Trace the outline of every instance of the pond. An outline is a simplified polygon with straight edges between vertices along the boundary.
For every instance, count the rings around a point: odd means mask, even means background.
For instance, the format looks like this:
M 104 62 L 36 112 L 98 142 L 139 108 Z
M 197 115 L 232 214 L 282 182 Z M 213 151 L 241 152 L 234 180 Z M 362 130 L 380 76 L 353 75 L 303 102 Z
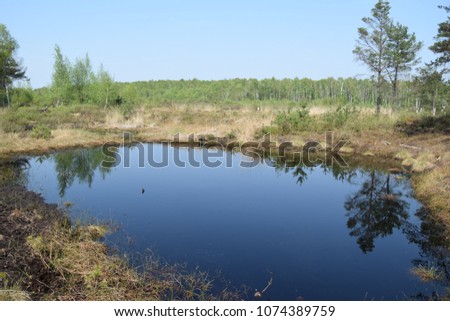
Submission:
M 146 254 L 148 250 L 170 263 L 186 263 L 188 268 L 207 271 L 213 277 L 218 273 L 234 287 L 248 286 L 251 300 L 255 289 L 263 290 L 272 278 L 272 283 L 263 295 L 266 300 L 293 300 L 301 298 L 308 300 L 402 300 L 412 298 L 423 298 L 443 289 L 440 284 L 423 282 L 410 271 L 414 267 L 431 266 L 448 276 L 448 239 L 413 196 L 408 177 L 403 174 L 392 174 L 385 170 L 371 167 L 343 167 L 282 161 L 274 158 L 243 166 L 249 158 L 239 153 L 224 152 L 227 163 L 207 167 L 202 160 L 205 149 L 181 148 L 160 144 L 145 144 L 114 149 L 115 162 L 101 163 L 109 159 L 100 148 L 71 150 L 38 157 L 29 157 L 29 165 L 23 174 L 28 188 L 42 194 L 47 202 L 70 205 L 70 214 L 75 220 L 91 217 L 120 225 L 118 231 L 106 237 L 105 242 L 130 256 L 137 253 Z M 179 162 L 190 160 L 199 160 L 200 165 L 185 163 L 183 168 Z M 167 166 L 154 165 L 163 159 L 169 160 Z

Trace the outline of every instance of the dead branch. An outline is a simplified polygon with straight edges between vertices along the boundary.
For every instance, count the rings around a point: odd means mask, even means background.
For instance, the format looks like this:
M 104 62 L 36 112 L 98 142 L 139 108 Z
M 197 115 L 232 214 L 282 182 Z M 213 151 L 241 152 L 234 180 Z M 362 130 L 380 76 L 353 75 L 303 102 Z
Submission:
M 416 150 L 420 150 L 423 148 L 419 147 L 405 144 L 400 144 L 401 148 L 402 147 L 408 148 Z

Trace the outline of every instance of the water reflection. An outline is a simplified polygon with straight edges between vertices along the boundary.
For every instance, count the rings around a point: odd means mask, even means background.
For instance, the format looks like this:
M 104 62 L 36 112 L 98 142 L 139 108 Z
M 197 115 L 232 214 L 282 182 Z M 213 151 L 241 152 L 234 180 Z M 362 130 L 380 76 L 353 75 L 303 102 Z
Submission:
M 114 166 L 115 163 L 109 162 L 110 160 L 103 153 L 101 148 L 93 148 L 91 149 L 80 149 L 62 152 L 52 155 L 53 158 L 56 165 L 55 170 L 57 173 L 57 177 L 60 197 L 64 196 L 67 188 L 71 186 L 76 178 L 79 183 L 87 183 L 90 188 L 93 181 L 95 173 L 98 172 L 101 176 L 103 180 Z
M 396 187 L 395 180 L 393 183 L 390 175 L 372 170 L 369 175 L 369 179 L 364 181 L 359 191 L 353 194 L 348 196 L 344 204 L 348 216 L 347 226 L 350 230 L 350 236 L 357 238 L 357 242 L 359 246 L 364 253 L 371 252 L 374 248 L 374 240 L 380 237 L 385 237 L 392 234 L 395 229 L 400 229 L 402 225 L 406 223 L 408 218 L 408 210 L 409 206 L 407 202 L 401 198 L 402 194 Z
M 420 258 L 415 259 L 412 263 L 416 268 L 423 268 L 434 269 L 435 273 L 439 278 L 435 280 L 446 286 L 450 286 L 450 239 L 445 225 L 437 219 L 430 215 L 426 208 L 422 207 L 414 214 L 421 220 L 420 225 L 415 225 L 408 222 L 404 226 L 404 231 L 407 237 L 410 242 L 418 245 L 420 249 Z
M 436 273 L 443 276 L 438 282 L 438 287 L 447 287 L 450 281 L 449 256 L 450 241 L 444 226 L 434 219 L 422 208 L 416 211 L 416 205 L 410 205 L 408 180 L 379 169 L 371 168 L 328 166 L 322 163 L 306 162 L 276 158 L 269 159 L 271 166 L 262 166 L 257 170 L 239 171 L 239 175 L 233 177 L 231 171 L 219 176 L 215 176 L 222 169 L 212 170 L 206 175 L 197 175 L 202 169 L 195 172 L 188 169 L 161 171 L 121 172 L 119 177 L 112 175 L 115 164 L 99 148 L 72 150 L 34 158 L 35 163 L 45 163 L 44 169 L 52 171 L 56 185 L 52 190 L 57 190 L 62 198 L 72 185 L 86 185 L 90 187 L 98 178 L 105 179 L 110 174 L 112 179 L 100 185 L 101 196 L 96 194 L 94 202 L 101 204 L 101 197 L 108 206 L 121 208 L 128 213 L 124 220 L 125 224 L 136 224 L 135 234 L 142 233 L 142 239 L 163 246 L 168 243 L 169 253 L 179 251 L 188 258 L 194 256 L 192 251 L 201 249 L 208 253 L 224 252 L 222 257 L 216 256 L 214 263 L 226 265 L 227 244 L 232 243 L 233 258 L 238 256 L 237 248 L 245 253 L 239 258 L 240 266 L 245 258 L 253 257 L 257 263 L 259 248 L 241 247 L 251 243 L 251 238 L 244 237 L 253 229 L 259 234 L 262 229 L 266 235 L 274 235 L 263 250 L 265 256 L 270 250 L 272 256 L 263 261 L 263 270 L 274 261 L 286 259 L 294 271 L 282 271 L 286 274 L 293 272 L 288 278 L 293 280 L 295 271 L 306 270 L 318 280 L 325 279 L 332 273 L 323 262 L 337 262 L 333 269 L 351 274 L 352 263 L 345 263 L 347 255 L 363 264 L 376 265 L 373 254 L 383 254 L 377 257 L 390 260 L 392 255 L 376 241 L 382 239 L 394 240 L 399 234 L 406 243 L 416 244 L 413 254 L 405 258 L 406 265 L 400 268 L 408 280 L 408 269 L 412 267 L 426 267 L 436 269 Z M 244 207 L 244 202 L 264 195 L 287 199 L 286 216 L 277 212 L 276 216 L 266 214 L 276 212 L 278 208 L 269 204 L 262 205 L 254 204 L 246 208 L 245 215 L 233 214 L 237 207 L 217 206 L 223 198 L 214 194 L 214 190 L 223 180 L 226 184 L 218 186 L 221 196 L 240 186 L 247 196 L 240 199 L 238 194 L 231 194 Z M 145 194 L 120 189 L 127 204 L 120 204 L 111 199 L 115 186 L 123 186 L 125 177 L 139 185 L 145 178 L 153 179 Z M 329 208 L 313 202 L 314 193 L 321 192 L 324 183 L 335 183 L 321 176 L 331 176 L 335 180 L 346 184 L 335 184 L 329 191 L 335 194 L 335 188 L 341 189 Z M 27 163 L 17 166 L 0 166 L 0 177 L 15 177 L 8 182 L 21 182 L 26 176 Z M 335 254 L 328 252 L 335 242 L 347 250 Z M 282 179 L 276 179 L 272 167 L 278 172 L 291 175 L 297 184 L 293 184 L 290 176 L 282 175 Z M 240 229 L 232 239 L 222 231 Z M 305 277 L 301 286 L 302 292 L 306 283 L 315 281 L 314 277 Z M 295 255 L 300 250 L 302 254 L 301 264 L 296 265 Z M 257 192 L 249 191 L 248 184 L 257 184 Z M 309 235 L 310 226 L 315 226 L 310 239 L 300 237 Z M 431 298 L 420 292 L 414 298 Z M 322 243 L 318 236 L 329 239 L 331 243 Z M 177 192 L 177 202 L 167 195 Z M 310 189 L 309 180 L 315 182 L 316 190 Z M 206 197 L 204 201 L 198 202 L 197 194 Z M 254 265 L 248 265 L 241 270 L 250 271 Z M 92 193 L 79 188 L 76 193 Z M 173 237 L 163 237 L 174 229 Z M 251 173 L 252 177 L 247 180 L 241 177 Z M 293 283 L 287 281 L 286 290 L 291 288 Z M 312 293 L 318 284 L 311 284 Z M 275 242 L 275 238 L 281 238 L 280 245 Z M 242 278 L 246 282 L 249 276 L 244 274 Z M 271 183 L 275 185 L 277 190 L 271 190 Z M 193 198 L 197 205 L 190 207 Z M 207 185 L 213 179 L 216 185 Z M 340 278 L 336 275 L 329 283 Z M 110 166 L 101 167 L 103 161 Z M 182 222 L 180 227 L 176 225 L 177 220 Z M 347 278 L 350 284 L 354 275 Z M 208 226 L 210 218 L 214 224 Z M 326 233 L 320 235 L 322 227 Z M 321 215 L 311 215 L 313 211 Z M 312 244 L 306 248 L 302 244 Z M 273 253 L 281 253 L 279 258 Z M 222 234 L 225 241 L 218 237 Z
M 356 176 L 357 172 L 357 168 L 353 167 L 346 167 L 326 165 L 332 162 L 313 162 L 305 160 L 306 159 L 297 158 L 293 160 L 283 157 L 271 158 L 271 163 L 274 168 L 276 172 L 283 173 L 290 173 L 296 179 L 297 184 L 302 185 L 307 179 L 309 174 L 313 172 L 317 168 L 321 168 L 323 175 L 331 174 L 333 178 L 339 181 L 345 181 L 350 182 L 352 177 Z
M 13 159 L 0 161 L 0 186 L 21 185 L 25 185 L 27 177 L 25 169 L 29 167 L 29 163 L 26 158 L 20 157 L 22 158 L 15 158 Z
M 402 198 L 406 180 L 400 175 L 395 175 L 379 170 L 369 170 L 365 172 L 368 177 L 361 185 L 359 190 L 347 196 L 344 205 L 348 219 L 347 226 L 350 231 L 349 235 L 355 237 L 362 252 L 367 253 L 373 251 L 375 247 L 374 243 L 377 238 L 382 238 L 393 234 L 394 230 L 399 230 L 405 234 L 409 242 L 417 245 L 420 250 L 420 257 L 412 261 L 413 266 L 417 268 L 432 270 L 435 278 L 427 280 L 436 282 L 440 286 L 448 288 L 450 284 L 450 240 L 447 229 L 438 219 L 430 215 L 428 209 L 420 207 L 414 215 L 421 221 L 418 225 L 411 223 L 408 219 L 409 204 Z M 314 165 L 307 166 L 304 164 L 279 162 L 275 168 L 279 171 L 292 174 L 300 185 L 305 182 Z M 324 173 L 331 173 L 335 179 L 350 181 L 356 174 L 356 169 L 350 168 L 329 167 L 321 165 Z M 435 299 L 439 298 L 436 290 L 431 296 L 421 293 L 410 297 L 416 299 Z
M 347 226 L 350 230 L 350 236 L 355 237 L 359 246 L 363 253 L 373 251 L 375 238 L 390 236 L 395 229 L 399 229 L 407 222 L 409 205 L 402 197 L 400 190 L 399 181 L 392 179 L 392 175 L 381 171 L 371 170 L 364 176 L 368 176 L 367 180 L 363 182 L 359 190 L 352 194 L 347 196 L 344 206 L 348 218 L 347 222 Z M 331 174 L 335 180 L 351 182 L 353 177 L 357 176 L 357 169 L 350 167 L 328 166 L 323 164 L 303 163 L 298 161 L 292 162 L 285 162 L 283 160 L 276 162 L 275 168 L 278 172 L 291 173 L 296 179 L 299 185 L 303 184 L 308 178 L 308 174 L 312 172 L 314 167 L 320 166 L 324 174 Z

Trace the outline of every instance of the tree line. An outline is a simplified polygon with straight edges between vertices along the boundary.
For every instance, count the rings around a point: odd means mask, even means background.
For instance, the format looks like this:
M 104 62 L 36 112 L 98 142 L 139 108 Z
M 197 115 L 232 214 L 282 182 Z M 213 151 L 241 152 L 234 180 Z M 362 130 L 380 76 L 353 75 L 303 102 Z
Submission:
M 421 61 L 418 54 L 423 45 L 407 27 L 393 20 L 390 16 L 390 2 L 382 0 L 378 0 L 371 12 L 371 16 L 362 18 L 364 25 L 357 30 L 358 36 L 353 53 L 357 59 L 364 63 L 372 73 L 372 77 L 368 79 L 346 78 L 315 80 L 305 78 L 283 79 L 234 79 L 213 81 L 191 80 L 142 81 L 130 83 L 115 82 L 111 76 L 102 66 L 94 73 L 88 54 L 71 62 L 62 52 L 59 46 L 55 45 L 52 81 L 50 86 L 33 90 L 26 82 L 25 70 L 17 56 L 18 44 L 4 25 L 0 24 L 0 94 L 1 106 L 51 105 L 56 106 L 75 104 L 90 104 L 105 107 L 121 105 L 187 103 L 236 104 L 245 103 L 275 103 L 304 106 L 308 104 L 338 105 L 351 104 L 355 105 L 374 106 L 379 113 L 381 106 L 387 106 L 393 109 L 412 108 L 418 111 L 427 108 L 435 114 L 437 110 L 445 108 L 450 100 L 449 81 L 445 78 L 449 71 L 446 67 L 450 60 L 450 18 L 439 24 L 436 41 L 429 49 L 437 55 L 436 59 L 423 65 L 412 75 L 413 68 L 417 67 Z M 449 13 L 450 7 L 440 7 Z

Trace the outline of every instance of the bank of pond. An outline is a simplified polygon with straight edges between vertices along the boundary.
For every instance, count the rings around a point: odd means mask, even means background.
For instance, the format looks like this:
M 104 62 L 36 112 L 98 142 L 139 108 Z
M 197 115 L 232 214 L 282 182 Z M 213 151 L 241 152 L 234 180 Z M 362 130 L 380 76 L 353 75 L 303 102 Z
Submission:
M 68 212 L 72 221 L 95 220 L 109 223 L 118 228 L 101 240 L 130 260 L 131 265 L 138 267 L 147 255 L 157 256 L 171 263 L 184 263 L 188 269 L 206 271 L 213 280 L 217 278 L 235 288 L 246 288 L 250 299 L 263 290 L 262 298 L 270 300 L 389 300 L 434 299 L 445 296 L 449 281 L 449 254 L 450 242 L 443 228 L 414 197 L 408 174 L 400 168 L 392 169 L 391 164 L 353 164 L 349 159 L 348 166 L 316 160 L 307 162 L 287 157 L 263 157 L 255 161 L 240 153 L 219 151 L 205 163 L 205 148 L 184 148 L 151 143 L 143 145 L 119 147 L 105 154 L 105 148 L 77 149 L 36 156 L 25 156 L 0 166 L 2 184 L 21 185 L 42 195 L 46 202 L 58 204 Z

